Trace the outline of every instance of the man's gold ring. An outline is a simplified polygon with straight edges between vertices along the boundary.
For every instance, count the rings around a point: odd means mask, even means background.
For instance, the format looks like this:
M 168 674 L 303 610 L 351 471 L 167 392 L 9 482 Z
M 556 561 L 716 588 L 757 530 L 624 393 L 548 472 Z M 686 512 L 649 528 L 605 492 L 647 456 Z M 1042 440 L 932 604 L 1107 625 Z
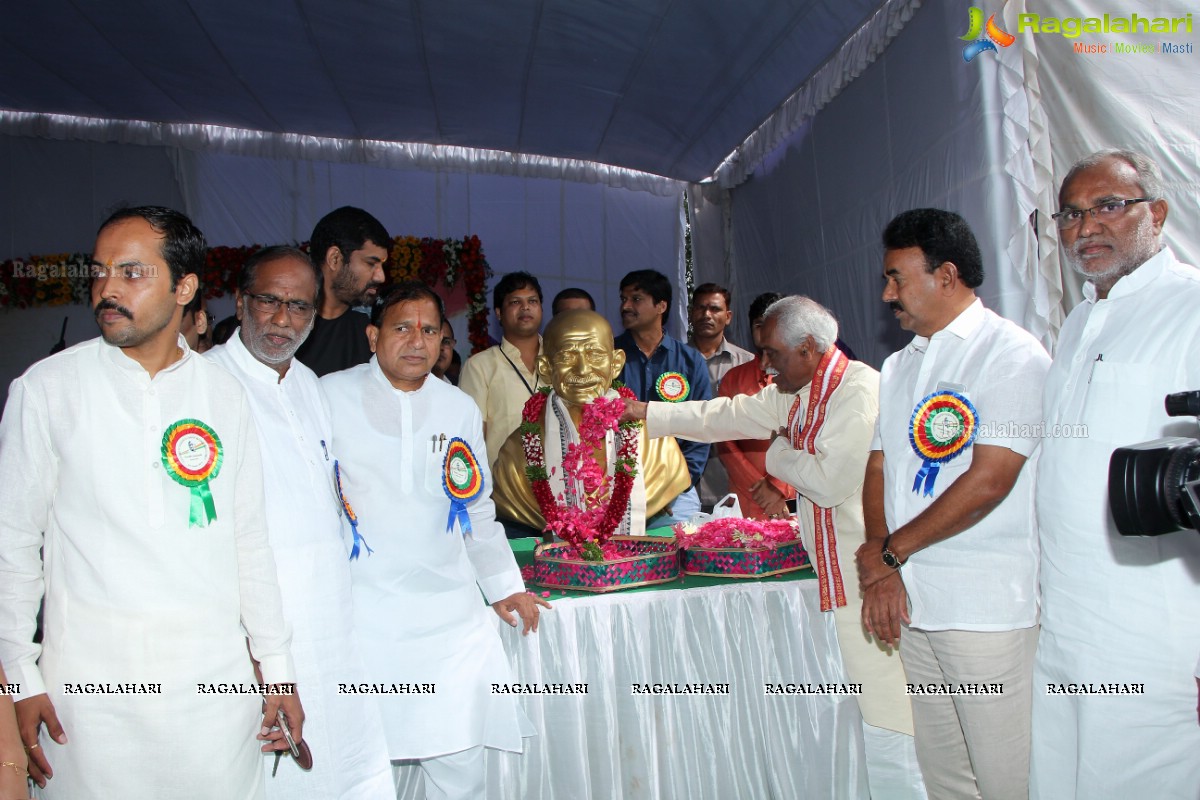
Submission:
M 29 751 L 39 748 L 41 746 L 37 743 L 34 743 L 34 744 L 26 746 L 25 748 L 28 752 Z

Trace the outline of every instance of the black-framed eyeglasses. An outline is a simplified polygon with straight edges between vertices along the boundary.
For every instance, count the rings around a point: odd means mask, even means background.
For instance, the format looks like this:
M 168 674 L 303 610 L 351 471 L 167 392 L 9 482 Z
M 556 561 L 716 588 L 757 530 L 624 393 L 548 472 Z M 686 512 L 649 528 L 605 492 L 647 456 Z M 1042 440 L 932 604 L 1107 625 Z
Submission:
M 257 312 L 272 315 L 276 314 L 282 306 L 286 306 L 289 316 L 302 320 L 307 320 L 313 317 L 316 310 L 314 305 L 301 301 L 286 301 L 272 295 L 247 293 L 245 296 L 250 307 Z
M 1087 214 L 1103 223 L 1116 220 L 1123 216 L 1128 206 L 1143 202 L 1153 202 L 1154 198 L 1143 197 L 1125 199 L 1111 200 L 1086 209 L 1068 209 L 1051 215 L 1057 224 L 1059 230 L 1070 230 L 1080 225 Z

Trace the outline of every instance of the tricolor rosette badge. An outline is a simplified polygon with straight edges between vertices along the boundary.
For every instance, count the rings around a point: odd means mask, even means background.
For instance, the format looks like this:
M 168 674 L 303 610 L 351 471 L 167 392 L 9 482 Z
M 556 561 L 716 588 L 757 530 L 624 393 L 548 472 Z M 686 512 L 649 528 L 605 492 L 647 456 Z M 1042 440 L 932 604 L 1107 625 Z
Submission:
M 678 372 L 667 372 L 658 377 L 655 387 L 657 392 L 662 399 L 669 402 L 681 402 L 689 395 L 690 387 L 685 376 Z
M 456 519 L 464 534 L 472 532 L 467 506 L 482 493 L 484 486 L 483 474 L 477 459 L 470 447 L 462 438 L 457 437 L 450 439 L 443 465 L 443 489 L 452 502 L 447 524 L 447 531 L 452 531 Z
M 219 474 L 223 459 L 223 446 L 215 431 L 205 423 L 195 419 L 183 419 L 167 427 L 162 440 L 162 463 L 171 479 L 190 489 L 189 527 L 204 527 L 217 519 L 215 505 L 208 483 Z
M 933 496 L 934 486 L 940 466 L 956 457 L 972 444 L 978 430 L 978 415 L 972 403 L 963 395 L 949 390 L 929 394 L 917 404 L 912 415 L 910 427 L 910 442 L 915 453 L 924 461 L 914 480 L 913 491 L 929 497 Z

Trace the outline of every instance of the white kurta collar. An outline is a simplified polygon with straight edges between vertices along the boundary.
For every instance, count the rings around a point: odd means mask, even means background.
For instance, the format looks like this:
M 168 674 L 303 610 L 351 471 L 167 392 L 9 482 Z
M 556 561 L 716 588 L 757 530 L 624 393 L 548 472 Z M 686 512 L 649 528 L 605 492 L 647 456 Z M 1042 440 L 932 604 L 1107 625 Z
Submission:
M 400 395 L 410 397 L 415 395 L 419 395 L 427 389 L 436 378 L 431 381 L 432 373 L 427 374 L 420 387 L 411 391 L 400 390 L 393 386 L 378 364 L 378 359 L 377 355 L 372 355 L 369 363 L 371 366 L 371 374 L 379 383 L 389 391 Z
M 949 323 L 930 337 L 915 336 L 908 346 L 909 350 L 924 353 L 927 349 L 931 340 L 935 338 L 942 338 L 953 335 L 960 339 L 965 340 L 971 336 L 983 321 L 984 317 L 984 308 L 981 300 L 977 297 L 974 301 Z
M 259 383 L 274 385 L 281 384 L 288 380 L 293 371 L 291 364 L 282 379 L 277 371 L 272 367 L 259 361 L 246 347 L 240 335 L 240 325 L 224 346 L 230 356 L 243 372 L 250 378 Z
M 122 348 L 110 344 L 101 337 L 99 340 L 100 352 L 112 365 L 130 377 L 148 382 L 152 380 L 149 374 L 141 364 L 126 354 Z M 192 358 L 197 356 L 190 348 L 182 335 L 178 335 L 177 343 L 182 353 L 181 358 L 159 371 L 158 375 L 170 374 L 179 369 Z
M 1109 292 L 1108 299 L 1114 299 L 1132 294 L 1147 286 L 1164 273 L 1169 265 L 1175 263 L 1176 259 L 1171 248 L 1164 246 L 1160 251 L 1136 268 L 1131 273 L 1120 278 Z M 1089 280 L 1083 285 L 1083 295 L 1087 302 L 1094 304 L 1098 301 L 1097 293 L 1094 283 Z

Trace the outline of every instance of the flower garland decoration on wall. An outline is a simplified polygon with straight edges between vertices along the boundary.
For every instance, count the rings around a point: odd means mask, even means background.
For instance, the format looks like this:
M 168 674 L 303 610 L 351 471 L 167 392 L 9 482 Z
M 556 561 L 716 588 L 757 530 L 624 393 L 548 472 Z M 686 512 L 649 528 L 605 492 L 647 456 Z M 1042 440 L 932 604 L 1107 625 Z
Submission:
M 618 422 L 625 409 L 622 398 L 637 399 L 633 392 L 619 383 L 613 383 L 619 398 L 597 398 L 584 406 L 578 432 L 580 441 L 569 444 L 563 458 L 563 478 L 583 502 L 579 505 L 569 504 L 563 495 L 554 496 L 545 462 L 542 421 L 551 388 L 543 387 L 532 395 L 523 408 L 520 432 L 527 464 L 525 472 L 546 523 L 545 529 L 569 543 L 584 560 L 597 561 L 604 559 L 602 548 L 625 517 L 637 472 L 638 447 L 641 422 Z M 607 431 L 618 431 L 618 444 L 612 479 L 595 459 L 596 450 L 604 447 Z
M 484 256 L 479 236 L 471 235 L 460 240 L 409 237 L 395 237 L 387 269 L 391 280 L 418 279 L 436 289 L 439 284 L 451 291 L 461 282 L 466 294 L 469 335 L 473 353 L 488 348 L 488 305 L 486 291 L 487 282 L 493 273 Z M 35 255 L 25 259 L 11 259 L 0 263 L 0 308 L 25 308 L 74 304 L 90 305 L 91 253 Z M 245 247 L 216 246 L 209 249 L 201 278 L 206 298 L 217 298 L 235 293 L 242 263 L 261 246 L 252 245 Z M 310 246 L 306 241 L 298 247 L 307 253 Z
M 442 284 L 448 290 L 453 290 L 461 281 L 467 298 L 468 338 L 472 346 L 472 353 L 480 352 L 489 346 L 488 324 L 489 314 L 486 285 L 493 273 L 484 256 L 479 236 L 471 235 L 460 240 L 407 237 L 397 237 L 394 241 L 388 268 L 391 281 L 419 280 L 432 287 Z
M 23 308 L 39 306 L 55 306 L 90 303 L 91 257 L 89 253 L 65 253 L 4 261 L 0 268 L 0 308 Z

